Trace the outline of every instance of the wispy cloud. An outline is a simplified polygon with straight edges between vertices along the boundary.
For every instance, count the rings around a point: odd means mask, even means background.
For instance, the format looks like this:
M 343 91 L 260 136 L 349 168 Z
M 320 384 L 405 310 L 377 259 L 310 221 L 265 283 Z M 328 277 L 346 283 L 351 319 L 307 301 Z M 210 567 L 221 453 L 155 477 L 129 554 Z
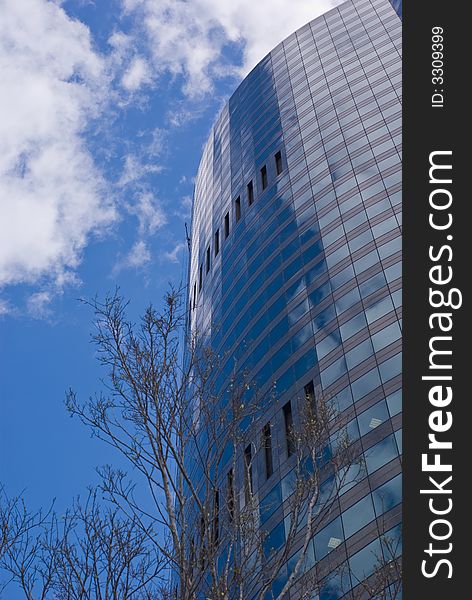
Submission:
M 127 255 L 121 258 L 119 258 L 113 268 L 112 275 L 115 276 L 125 269 L 131 269 L 138 270 L 143 268 L 151 262 L 151 254 L 144 240 L 138 240 L 131 248 Z
M 147 175 L 160 173 L 164 168 L 160 165 L 144 162 L 142 158 L 132 154 L 128 154 L 125 158 L 123 171 L 117 185 L 121 187 L 136 183 L 141 180 Z
M 152 79 L 151 74 L 152 72 L 146 60 L 140 57 L 135 57 L 125 72 L 122 78 L 122 84 L 124 88 L 130 91 L 133 91 L 141 87 L 142 85 L 151 83 Z
M 133 215 L 138 219 L 139 227 L 138 229 L 141 236 L 147 235 L 149 236 L 155 234 L 157 230 L 167 223 L 167 218 L 165 213 L 158 201 L 152 193 L 145 191 L 136 195 L 134 202 L 127 205 L 128 212 Z
M 150 136 L 151 140 L 146 147 L 145 150 L 146 155 L 151 158 L 155 158 L 166 154 L 168 149 L 167 142 L 168 135 L 168 131 L 162 128 L 156 127 L 151 131 Z
M 174 210 L 174 215 L 180 219 L 189 222 L 191 218 L 192 201 L 192 197 L 190 195 L 186 195 L 182 197 L 175 211 Z
M 9 301 L 4 299 L 0 298 L 0 318 L 4 317 L 13 313 L 14 313 L 15 309 L 12 306 Z
M 29 316 L 38 319 L 44 319 L 50 317 L 52 313 L 50 306 L 53 299 L 53 294 L 48 291 L 42 291 L 31 294 L 27 301 L 27 309 Z
M 164 254 L 165 259 L 173 263 L 180 263 L 182 260 L 184 251 L 188 253 L 187 244 L 182 242 L 178 242 L 171 251 L 166 251 Z

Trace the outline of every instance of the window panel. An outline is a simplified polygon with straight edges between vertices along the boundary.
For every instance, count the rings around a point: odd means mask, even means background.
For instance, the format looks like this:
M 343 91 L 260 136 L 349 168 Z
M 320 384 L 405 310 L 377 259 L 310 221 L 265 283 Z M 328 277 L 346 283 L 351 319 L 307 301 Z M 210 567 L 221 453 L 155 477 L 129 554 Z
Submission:
M 372 341 L 375 351 L 377 352 L 381 350 L 385 347 L 397 340 L 401 337 L 401 331 L 398 323 L 393 323 L 379 332 L 372 336 Z
M 329 305 L 326 309 L 316 316 L 313 320 L 314 329 L 315 333 L 319 332 L 329 322 L 335 317 L 335 313 L 333 305 Z
M 357 333 L 367 325 L 365 314 L 361 312 L 357 315 L 342 325 L 340 327 L 341 335 L 343 340 L 345 341 Z
M 321 372 L 321 379 L 323 387 L 326 388 L 333 383 L 333 382 L 346 373 L 347 369 L 345 357 L 342 357 Z
M 358 416 L 358 422 L 361 435 L 365 435 L 384 423 L 389 419 L 389 414 L 385 400 L 382 400 L 373 406 L 359 415 Z
M 295 333 L 291 341 L 292 349 L 292 353 L 299 349 L 302 345 L 308 341 L 308 340 L 313 339 L 313 331 L 312 327 L 311 322 L 309 322 L 299 330 Z
M 372 227 L 372 229 L 375 239 L 386 233 L 396 228 L 398 228 L 398 224 L 394 216 L 389 218 Z
M 350 386 L 348 386 L 335 394 L 335 398 L 339 411 L 342 411 L 353 403 L 352 394 Z
M 363 342 L 359 344 L 351 350 L 347 352 L 345 356 L 347 365 L 349 369 L 352 369 L 359 364 L 365 360 L 373 354 L 373 348 L 370 339 L 368 339 Z
M 344 539 L 341 521 L 341 517 L 338 517 L 317 534 L 314 537 L 315 556 L 318 561 L 325 557 L 330 552 L 341 544 Z
M 349 251 L 347 246 L 343 245 L 338 249 L 336 251 L 326 255 L 326 262 L 329 268 L 331 268 L 337 264 L 349 255 Z
M 263 543 L 263 550 L 266 557 L 273 553 L 275 551 L 279 549 L 285 542 L 285 532 L 284 523 L 282 520 L 277 526 L 272 529 L 268 535 L 264 538 Z
M 346 592 L 351 588 L 352 584 L 349 570 L 346 563 L 342 565 L 326 578 L 323 582 L 318 597 L 316 595 L 311 597 L 314 600 L 337 600 L 343 597 Z
M 395 438 L 397 445 L 399 453 L 402 454 L 402 429 L 395 431 Z
M 355 278 L 353 266 L 349 265 L 341 271 L 335 275 L 332 275 L 330 280 L 333 291 L 339 288 L 343 285 L 349 282 Z
M 326 283 L 319 287 L 309 294 L 308 298 L 310 303 L 311 308 L 315 311 L 319 304 L 319 303 L 330 294 L 330 285 L 328 281 Z
M 391 417 L 402 411 L 402 392 L 403 391 L 399 390 L 390 395 L 386 399 Z
M 378 563 L 383 560 L 380 540 L 376 539 L 351 557 L 350 557 L 349 562 L 351 574 L 353 581 L 360 582 L 367 578 L 375 569 Z
M 352 306 L 359 302 L 361 298 L 358 288 L 354 288 L 346 294 L 342 296 L 342 297 L 335 301 L 335 305 L 337 314 L 339 315 Z
M 392 301 L 390 296 L 387 296 L 366 309 L 366 314 L 367 322 L 370 324 L 384 316 L 390 312 L 394 309 Z
M 371 448 L 365 452 L 365 459 L 368 472 L 370 474 L 378 469 L 398 456 L 396 442 L 393 434 L 388 436 Z
M 313 347 L 299 359 L 297 361 L 293 366 L 294 373 L 296 378 L 298 379 L 302 377 L 312 368 L 317 365 L 317 357 L 316 352 Z
M 384 270 L 385 276 L 386 278 L 389 283 L 395 280 L 400 277 L 401 277 L 402 271 L 402 267 L 401 263 L 398 263 Z
M 402 358 L 401 354 L 397 354 L 397 355 L 385 361 L 379 365 L 379 369 L 382 382 L 385 383 L 400 373 L 402 369 Z
M 316 349 L 319 361 L 320 360 L 341 344 L 341 340 L 340 335 L 338 329 L 327 336 L 316 344 Z
M 370 242 L 374 239 L 370 230 L 367 230 L 353 239 L 349 241 L 349 247 L 352 253 L 361 248 L 366 246 Z
M 372 495 L 376 514 L 380 516 L 402 502 L 402 479 L 401 475 L 398 475 L 376 489 L 372 491 Z
M 385 276 L 383 272 L 381 272 L 373 276 L 364 282 L 358 285 L 362 296 L 364 299 L 374 292 L 386 285 L 386 280 Z
M 354 401 L 356 401 L 360 399 L 376 388 L 381 384 L 379 373 L 377 367 L 376 367 L 367 373 L 356 380 L 351 384 L 351 388 L 353 393 Z
M 370 494 L 368 495 L 348 509 L 342 513 L 342 519 L 346 538 L 348 538 L 370 522 L 375 518 L 373 503 Z

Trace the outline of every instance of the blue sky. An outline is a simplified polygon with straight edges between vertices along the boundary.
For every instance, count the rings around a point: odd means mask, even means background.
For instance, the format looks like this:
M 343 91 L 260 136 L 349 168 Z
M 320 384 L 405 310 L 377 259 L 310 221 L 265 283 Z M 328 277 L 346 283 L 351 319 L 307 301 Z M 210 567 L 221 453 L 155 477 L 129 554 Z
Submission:
M 11 495 L 25 490 L 26 501 L 37 508 L 56 498 L 59 506 L 65 506 L 88 485 L 97 481 L 93 467 L 117 460 L 76 421 L 68 417 L 63 404 L 65 390 L 72 386 L 82 398 L 100 389 L 100 374 L 89 339 L 92 315 L 78 300 L 104 294 L 116 286 L 131 300 L 131 314 L 137 316 L 150 301 L 158 304 L 168 284 L 186 279 L 185 222 L 189 223 L 193 182 L 203 144 L 219 110 L 245 74 L 284 37 L 337 2 L 310 0 L 129 0 L 0 0 L 0 70 L 2 77 L 0 100 L 0 437 L 0 478 Z

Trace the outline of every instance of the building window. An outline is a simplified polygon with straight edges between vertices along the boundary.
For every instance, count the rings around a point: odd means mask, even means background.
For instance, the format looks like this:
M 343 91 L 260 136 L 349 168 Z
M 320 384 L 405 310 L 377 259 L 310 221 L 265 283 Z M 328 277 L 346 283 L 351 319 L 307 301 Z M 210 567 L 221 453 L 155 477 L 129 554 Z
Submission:
M 219 229 L 217 229 L 214 235 L 214 248 L 215 258 L 219 253 Z
M 247 197 L 248 205 L 250 206 L 253 204 L 254 200 L 254 192 L 252 179 L 247 185 Z
M 275 160 L 276 174 L 279 175 L 281 174 L 283 169 L 282 164 L 282 158 L 281 153 L 280 151 L 275 154 Z
M 229 237 L 230 229 L 229 212 L 225 214 L 224 221 L 224 226 L 225 238 Z
M 251 501 L 253 487 L 252 466 L 252 452 L 251 443 L 245 448 L 244 453 L 245 479 L 245 493 L 246 505 Z
M 199 290 L 200 292 L 202 288 L 203 278 L 203 266 L 201 263 L 199 270 Z
M 313 381 L 311 380 L 309 383 L 304 386 L 305 397 L 308 402 L 313 406 L 314 406 L 315 400 L 315 394 Z
M 230 469 L 227 475 L 227 505 L 229 518 L 231 522 L 234 521 L 235 507 L 234 484 L 234 476 L 233 469 Z
M 235 214 L 236 222 L 238 222 L 240 220 L 241 216 L 241 201 L 239 195 L 235 202 Z
M 262 190 L 265 190 L 267 187 L 268 183 L 267 174 L 267 170 L 266 166 L 263 166 L 260 171 L 261 178 L 261 182 Z
M 272 447 L 271 426 L 268 422 L 263 428 L 262 433 L 262 437 L 263 445 L 265 460 L 265 467 L 266 479 L 270 478 L 273 473 L 273 460 Z
M 287 452 L 287 456 L 291 456 L 295 452 L 295 448 L 293 436 L 293 417 L 291 403 L 290 401 L 284 405 L 283 410 L 284 421 L 286 444 Z
M 210 267 L 211 255 L 210 246 L 208 246 L 206 254 L 206 273 L 208 274 L 209 270 L 210 272 Z

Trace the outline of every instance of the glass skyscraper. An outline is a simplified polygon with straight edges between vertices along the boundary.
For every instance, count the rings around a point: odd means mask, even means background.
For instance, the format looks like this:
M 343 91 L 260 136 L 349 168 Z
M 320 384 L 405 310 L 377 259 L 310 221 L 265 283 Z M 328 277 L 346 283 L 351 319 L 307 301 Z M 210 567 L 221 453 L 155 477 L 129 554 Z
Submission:
M 253 491 L 260 506 L 272 498 L 274 508 L 263 524 L 275 547 L 283 545 L 287 513 L 286 481 L 295 466 L 284 441 L 288 406 L 292 422 L 300 424 L 299 399 L 313 392 L 335 399 L 342 418 L 363 457 L 361 477 L 336 498 L 331 516 L 310 542 L 311 569 L 319 574 L 320 588 L 312 598 L 335 599 L 350 593 L 373 570 L 375 561 L 384 553 L 382 534 L 398 540 L 401 520 L 401 23 L 401 3 L 384 0 L 348 0 L 296 31 L 264 58 L 243 81 L 219 115 L 204 149 L 195 186 L 192 222 L 188 306 L 188 330 L 202 336 L 220 360 L 213 374 L 215 389 L 222 395 L 236 367 L 257 384 L 259 390 L 275 389 L 278 401 L 265 406 L 265 418 L 278 445 L 270 455 L 271 469 L 253 469 Z M 345 575 L 322 567 L 336 555 L 348 567 Z M 291 557 L 287 557 L 280 584 L 289 576 Z M 290 592 L 285 598 L 300 598 L 299 592 Z

